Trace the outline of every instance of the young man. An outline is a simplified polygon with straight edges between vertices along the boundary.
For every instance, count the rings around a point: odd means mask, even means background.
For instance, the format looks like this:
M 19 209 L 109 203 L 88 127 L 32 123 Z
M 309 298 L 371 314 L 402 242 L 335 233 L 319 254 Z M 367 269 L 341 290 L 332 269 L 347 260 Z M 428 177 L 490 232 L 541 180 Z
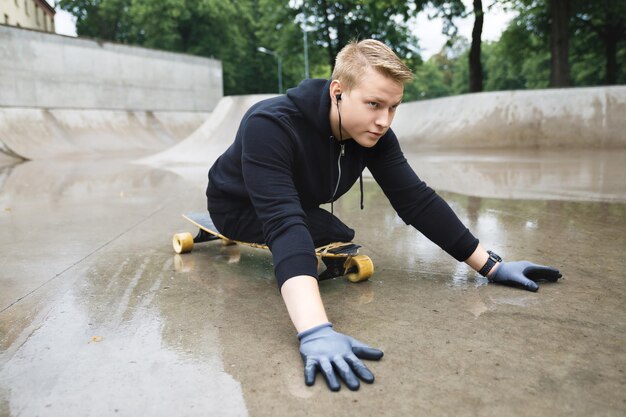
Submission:
M 492 281 L 538 291 L 536 280 L 556 281 L 561 276 L 558 270 L 525 262 L 504 262 L 496 255 L 485 250 L 444 201 L 417 176 L 406 161 L 390 125 L 403 96 L 403 85 L 413 77 L 410 69 L 383 43 L 373 40 L 365 40 L 347 45 L 338 55 L 331 80 L 306 80 L 282 96 L 263 101 L 253 106 L 244 116 L 234 142 L 210 169 L 207 193 L 208 209 L 217 229 L 230 239 L 267 244 L 271 250 L 278 284 L 291 319 L 298 332 L 306 385 L 313 385 L 317 370 L 322 372 L 330 389 L 335 391 L 341 388 L 337 375 L 353 390 L 359 389 L 359 378 L 371 384 L 375 377 L 359 359 L 381 359 L 383 353 L 333 329 L 326 315 L 318 287 L 317 261 L 313 248 L 334 241 L 352 241 L 354 232 L 331 213 L 320 208 L 320 204 L 336 201 L 360 178 L 362 191 L 362 171 L 367 167 L 401 218 L 414 227 L 459 261 L 463 261 Z

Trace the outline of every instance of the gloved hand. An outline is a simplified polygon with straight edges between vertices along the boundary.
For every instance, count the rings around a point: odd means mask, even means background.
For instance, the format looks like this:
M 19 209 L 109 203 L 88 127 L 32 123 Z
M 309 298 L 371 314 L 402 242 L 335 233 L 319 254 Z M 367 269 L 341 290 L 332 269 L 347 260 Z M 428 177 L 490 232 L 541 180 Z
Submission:
M 305 383 L 309 386 L 314 384 L 318 368 L 324 376 L 328 386 L 333 391 L 338 391 L 340 387 L 336 372 L 351 390 L 357 390 L 361 384 L 355 374 L 365 382 L 370 383 L 374 382 L 374 376 L 359 358 L 377 360 L 383 357 L 383 352 L 377 349 L 372 348 L 360 342 L 349 336 L 333 331 L 331 323 L 326 323 L 297 334 L 300 341 L 300 352 L 305 365 L 304 370 Z
M 555 282 L 562 276 L 558 269 L 550 267 L 536 264 L 526 261 L 516 261 L 514 262 L 501 262 L 497 269 L 488 277 L 490 281 L 508 285 L 521 287 L 527 290 L 535 292 L 540 288 L 535 281 L 546 281 Z

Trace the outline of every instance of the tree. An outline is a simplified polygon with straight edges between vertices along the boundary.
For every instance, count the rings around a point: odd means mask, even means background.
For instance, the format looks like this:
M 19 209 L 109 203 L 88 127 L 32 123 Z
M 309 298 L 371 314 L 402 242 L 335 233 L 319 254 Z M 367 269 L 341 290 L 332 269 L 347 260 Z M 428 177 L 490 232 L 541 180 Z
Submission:
M 468 64 L 468 59 L 469 44 L 466 38 L 457 35 L 447 43 L 443 47 L 438 53 L 434 55 L 427 61 L 417 67 L 415 79 L 405 89 L 405 101 L 434 98 L 465 93 L 469 91 L 467 82 L 469 73 Z
M 469 92 L 479 92 L 483 90 L 483 71 L 481 58 L 482 34 L 484 19 L 484 13 L 482 0 L 473 0 L 473 4 L 471 13 L 467 11 L 465 5 L 462 0 L 454 0 L 450 1 L 440 0 L 431 0 L 430 4 L 437 8 L 438 12 L 436 16 L 444 18 L 444 33 L 451 40 L 457 36 L 458 29 L 454 23 L 453 19 L 458 18 L 465 18 L 471 14 L 475 16 L 472 32 L 472 36 L 470 50 L 468 56 L 468 65 L 469 71 L 468 78 Z
M 487 44 L 483 50 L 486 76 L 485 81 L 485 90 L 489 91 L 500 90 L 511 90 L 541 88 L 547 88 L 549 84 L 550 62 L 550 54 L 547 47 L 547 40 L 532 29 L 523 15 L 512 20 L 497 42 Z
M 569 31 L 570 9 L 570 0 L 549 0 L 550 26 L 550 42 L 551 60 L 550 87 L 570 87 L 569 60 Z
M 414 63 L 421 61 L 416 49 L 417 41 L 409 31 L 407 22 L 410 16 L 415 10 L 408 1 L 394 0 L 349 0 L 340 2 L 329 0 L 303 0 L 298 6 L 298 11 L 308 16 L 307 24 L 313 29 L 311 33 L 313 42 L 327 51 L 328 63 L 332 71 L 337 53 L 351 40 L 356 39 L 373 38 L 383 41 L 393 49 L 401 56 Z
M 128 11 L 131 5 L 131 0 L 60 0 L 57 4 L 60 8 L 67 11 L 76 17 L 76 29 L 79 36 L 91 37 L 120 42 L 128 42 L 132 25 Z
M 626 57 L 625 32 L 624 23 L 626 19 L 626 3 L 622 1 L 600 0 L 591 2 L 580 0 L 567 0 L 569 12 L 563 7 L 557 7 L 560 0 L 514 0 L 514 8 L 520 13 L 516 21 L 518 34 L 525 30 L 532 42 L 518 45 L 516 49 L 524 51 L 527 55 L 525 66 L 529 67 L 543 60 L 542 55 L 541 44 L 551 53 L 550 86 L 615 84 L 626 82 L 626 74 L 621 63 Z M 556 22 L 565 16 L 569 16 L 566 24 Z M 566 38 L 566 45 L 558 40 Z M 561 17 L 553 17 L 554 13 Z
M 337 52 L 350 40 L 372 37 L 383 41 L 403 56 L 411 67 L 421 61 L 416 49 L 417 41 L 411 34 L 407 26 L 407 18 L 414 9 L 402 0 L 354 0 L 343 2 L 326 0 L 239 0 L 233 3 L 220 0 L 163 0 L 158 2 L 149 0 L 60 0 L 59 6 L 76 16 L 78 35 L 167 50 L 213 57 L 222 60 L 224 72 L 224 89 L 226 94 L 234 94 L 276 91 L 276 58 L 258 52 L 257 48 L 263 46 L 277 53 L 283 61 L 284 86 L 296 85 L 304 76 L 302 29 L 304 11 L 309 17 L 306 22 L 311 35 L 308 44 L 309 60 L 313 75 L 328 77 L 332 69 Z
M 266 67 L 274 67 L 271 63 L 261 60 L 256 49 L 257 43 L 255 34 L 254 19 L 257 0 L 242 0 L 235 2 L 226 2 L 219 0 L 162 0 L 158 1 L 142 0 L 60 0 L 58 6 L 77 17 L 77 31 L 78 35 L 153 48 L 217 58 L 222 61 L 224 80 L 224 90 L 226 94 L 238 94 L 265 91 L 269 91 L 270 79 L 256 73 L 265 74 L 270 71 L 258 71 Z
M 305 76 L 303 33 L 302 21 L 299 8 L 295 6 L 291 8 L 286 1 L 278 2 L 274 0 L 260 0 L 258 4 L 259 19 L 255 20 L 256 34 L 258 45 L 276 52 L 281 58 L 283 62 L 283 85 L 287 88 L 297 85 Z M 326 51 L 309 41 L 307 45 L 310 71 L 310 75 L 314 77 L 328 77 L 330 74 L 326 59 Z M 273 64 L 274 81 L 276 76 L 276 58 L 256 52 L 264 60 Z
M 622 1 L 607 0 L 593 1 L 593 2 L 577 0 L 574 5 L 574 24 L 576 36 L 585 37 L 586 33 L 591 32 L 604 45 L 605 75 L 604 83 L 609 85 L 618 83 L 618 78 L 620 70 L 618 58 L 619 45 L 626 39 L 626 2 Z M 593 42 L 593 39 L 588 39 L 589 43 Z
M 479 92 L 483 90 L 483 72 L 481 60 L 481 39 L 483 26 L 484 16 L 483 8 L 481 0 L 473 0 L 473 9 L 475 20 L 472 32 L 472 41 L 469 56 L 469 88 L 470 92 Z
M 571 85 L 570 79 L 569 58 L 570 26 L 571 11 L 570 6 L 572 0 L 510 0 L 513 7 L 518 11 L 528 30 L 536 34 L 538 38 L 546 41 L 546 47 L 550 52 L 550 64 L 549 87 L 566 87 Z
M 446 74 L 440 66 L 435 55 L 421 65 L 415 71 L 415 76 L 414 81 L 405 86 L 404 99 L 410 101 L 442 97 L 452 95 L 452 83 L 445 79 Z

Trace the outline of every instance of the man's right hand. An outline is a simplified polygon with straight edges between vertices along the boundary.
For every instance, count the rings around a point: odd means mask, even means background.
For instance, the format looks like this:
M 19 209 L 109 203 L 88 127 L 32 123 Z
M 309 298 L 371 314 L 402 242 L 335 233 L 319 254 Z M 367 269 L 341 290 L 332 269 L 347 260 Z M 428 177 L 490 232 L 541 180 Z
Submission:
M 349 336 L 333 331 L 331 323 L 326 323 L 297 334 L 300 341 L 300 351 L 304 364 L 304 375 L 306 385 L 310 386 L 314 384 L 317 371 L 321 372 L 325 378 L 328 386 L 333 391 L 338 391 L 341 387 L 335 371 L 351 390 L 358 390 L 360 385 L 358 377 L 368 383 L 374 382 L 374 376 L 359 358 L 366 359 L 379 360 L 383 355 L 382 351 L 370 347 Z

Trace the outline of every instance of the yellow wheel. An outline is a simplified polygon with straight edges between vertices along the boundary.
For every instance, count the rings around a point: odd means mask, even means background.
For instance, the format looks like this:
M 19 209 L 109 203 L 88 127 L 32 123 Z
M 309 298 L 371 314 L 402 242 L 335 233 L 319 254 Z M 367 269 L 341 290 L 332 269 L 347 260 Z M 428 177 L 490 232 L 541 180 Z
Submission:
M 364 255 L 358 255 L 352 257 L 348 259 L 344 265 L 346 271 L 345 275 L 349 281 L 354 283 L 364 281 L 371 277 L 374 272 L 374 267 L 373 263 L 369 257 Z
M 191 252 L 194 246 L 194 242 L 192 234 L 187 232 L 185 233 L 178 233 L 174 235 L 172 240 L 174 251 L 179 254 Z

